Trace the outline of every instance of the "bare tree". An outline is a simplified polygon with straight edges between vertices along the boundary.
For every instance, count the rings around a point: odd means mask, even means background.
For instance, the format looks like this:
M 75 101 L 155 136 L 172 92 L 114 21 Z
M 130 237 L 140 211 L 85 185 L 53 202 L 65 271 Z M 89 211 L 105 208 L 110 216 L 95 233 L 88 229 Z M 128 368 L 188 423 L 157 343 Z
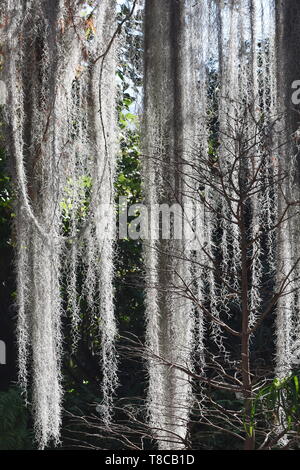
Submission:
M 185 404 L 173 403 L 164 417 L 166 424 L 165 433 L 147 421 L 147 404 L 142 396 L 135 401 L 123 399 L 118 402 L 116 410 L 123 417 L 108 429 L 100 421 L 98 415 L 73 417 L 83 430 L 80 435 L 93 436 L 96 428 L 99 435 L 99 446 L 108 438 L 112 438 L 124 448 L 143 449 L 146 442 L 155 438 L 174 448 L 209 448 L 208 436 L 228 435 L 234 448 L 255 449 L 270 449 L 280 447 L 295 448 L 299 441 L 298 427 L 299 413 L 297 402 L 299 395 L 298 378 L 292 371 L 297 368 L 297 356 L 291 357 L 288 364 L 283 363 L 281 347 L 281 331 L 274 335 L 274 330 L 288 299 L 292 305 L 298 295 L 299 273 L 299 259 L 285 260 L 289 268 L 283 264 L 283 257 L 278 255 L 281 229 L 286 230 L 290 221 L 299 215 L 299 201 L 287 197 L 286 186 L 289 175 L 281 166 L 279 157 L 282 138 L 279 124 L 281 116 L 267 123 L 261 118 L 257 119 L 252 106 L 246 105 L 242 114 L 227 116 L 230 127 L 226 135 L 219 135 L 219 140 L 214 142 L 214 151 L 208 153 L 199 151 L 196 144 L 191 150 L 195 158 L 182 158 L 177 168 L 177 177 L 187 181 L 178 201 L 186 200 L 194 208 L 193 217 L 187 216 L 195 237 L 192 249 L 168 251 L 168 255 L 186 264 L 194 275 L 185 279 L 180 270 L 176 271 L 176 263 L 172 262 L 173 273 L 168 284 L 147 285 L 147 289 L 155 289 L 161 297 L 171 291 L 177 302 L 187 299 L 192 303 L 195 317 L 202 318 L 200 335 L 204 335 L 202 349 L 194 342 L 192 366 L 179 358 L 178 362 L 171 361 L 167 354 L 158 354 L 136 337 L 128 336 L 121 352 L 130 360 L 139 361 L 143 358 L 170 372 L 183 383 L 193 384 L 193 403 L 187 414 L 183 414 L 182 409 Z M 182 419 L 186 416 L 186 436 L 169 426 L 168 417 L 172 413 Z M 210 227 L 206 231 L 211 238 L 203 240 L 196 227 L 199 216 Z M 270 333 L 265 338 L 270 357 L 263 357 L 261 334 Z M 160 246 L 158 255 L 164 257 L 168 241 L 164 240 Z M 188 356 L 191 347 L 187 343 L 184 357 Z M 163 161 L 155 160 L 155 164 L 168 165 Z M 165 273 L 170 272 L 170 265 L 165 265 Z M 289 337 L 290 347 L 297 347 Z M 237 108 L 241 109 L 242 103 L 236 103 Z M 199 328 L 199 319 L 194 325 Z M 157 402 L 158 412 L 162 409 Z

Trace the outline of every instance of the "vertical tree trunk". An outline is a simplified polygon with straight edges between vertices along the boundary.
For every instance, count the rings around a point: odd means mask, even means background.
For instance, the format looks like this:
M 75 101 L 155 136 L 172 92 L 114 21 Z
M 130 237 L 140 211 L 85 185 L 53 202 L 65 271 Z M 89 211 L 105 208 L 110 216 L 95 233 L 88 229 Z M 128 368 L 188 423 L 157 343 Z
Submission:
M 241 197 L 239 216 L 240 241 L 241 261 L 241 294 L 242 316 L 241 347 L 242 386 L 244 400 L 246 433 L 244 446 L 244 450 L 253 450 L 255 446 L 255 443 L 251 419 L 252 397 L 251 371 L 250 366 L 250 349 L 249 320 L 250 316 L 249 305 L 249 286 L 248 271 L 249 267 L 248 246 L 248 240 L 245 219 L 245 200 Z

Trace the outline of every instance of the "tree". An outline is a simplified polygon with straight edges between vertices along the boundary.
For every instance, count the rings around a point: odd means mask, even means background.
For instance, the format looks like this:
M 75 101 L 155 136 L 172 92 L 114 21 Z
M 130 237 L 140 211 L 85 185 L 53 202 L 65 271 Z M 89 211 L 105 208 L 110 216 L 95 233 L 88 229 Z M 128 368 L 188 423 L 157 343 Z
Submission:
M 211 448 L 213 440 L 215 446 L 230 446 L 237 449 L 242 447 L 246 450 L 278 448 L 283 445 L 298 449 L 299 376 L 297 355 L 293 357 L 286 372 L 277 379 L 275 368 L 283 365 L 273 334 L 277 317 L 282 315 L 281 309 L 287 297 L 295 294 L 296 273 L 300 258 L 296 259 L 291 269 L 279 266 L 286 276 L 278 275 L 278 267 L 275 261 L 278 256 L 278 233 L 290 218 L 289 211 L 291 207 L 299 207 L 300 201 L 284 199 L 285 205 L 282 212 L 276 212 L 276 194 L 283 194 L 289 174 L 283 173 L 273 156 L 280 150 L 275 147 L 270 135 L 276 123 L 265 123 L 252 115 L 253 107 L 246 105 L 242 117 L 227 116 L 232 128 L 223 136 L 219 133 L 220 142 L 225 138 L 227 147 L 235 149 L 230 161 L 222 161 L 222 152 L 216 141 L 210 154 L 194 149 L 194 158 L 182 159 L 177 171 L 178 179 L 193 174 L 192 186 L 187 185 L 178 198 L 198 207 L 196 217 L 202 214 L 212 241 L 202 235 L 203 226 L 195 226 L 186 205 L 180 215 L 194 227 L 194 238 L 189 250 L 169 249 L 167 253 L 173 261 L 160 268 L 168 272 L 168 283 L 146 284 L 146 289 L 154 291 L 158 297 L 173 296 L 177 304 L 191 305 L 195 317 L 201 318 L 201 330 L 193 333 L 203 342 L 181 345 L 184 354 L 174 359 L 165 349 L 158 350 L 155 344 L 144 344 L 135 336 L 127 337 L 122 349 L 125 357 L 138 361 L 142 356 L 151 366 L 153 375 L 165 374 L 170 388 L 174 386 L 172 380 L 178 380 L 182 390 L 190 389 L 190 402 L 168 401 L 161 406 L 161 395 L 149 402 L 155 413 L 161 412 L 160 421 L 146 420 L 147 405 L 141 396 L 136 402 L 119 400 L 120 419 L 107 429 L 95 414 L 90 417 L 74 417 L 76 425 L 81 424 L 80 440 L 85 442 L 85 432 L 91 434 L 96 427 L 103 439 L 106 433 L 126 448 L 141 449 L 155 435 L 159 448 Z M 157 256 L 166 259 L 166 244 L 171 242 L 160 237 L 155 246 Z M 253 120 L 254 135 L 245 132 L 247 124 Z M 240 103 L 235 103 L 239 112 L 244 106 Z M 185 270 L 177 268 L 179 263 L 185 264 Z M 272 358 L 277 350 L 277 366 Z M 154 158 L 154 165 L 165 163 Z M 177 417 L 178 421 L 169 421 L 170 416 Z M 145 239 L 148 246 L 154 241 Z M 191 191 L 194 187 L 199 188 L 197 192 Z M 97 442 L 90 446 L 97 449 Z

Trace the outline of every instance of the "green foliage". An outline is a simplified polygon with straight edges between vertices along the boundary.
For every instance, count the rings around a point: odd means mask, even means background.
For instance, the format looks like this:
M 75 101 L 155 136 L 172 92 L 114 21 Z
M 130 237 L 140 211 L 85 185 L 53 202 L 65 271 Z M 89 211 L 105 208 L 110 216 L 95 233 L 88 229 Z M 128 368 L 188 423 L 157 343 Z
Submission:
M 91 406 L 91 404 L 96 404 L 101 402 L 99 395 L 93 388 L 89 380 L 84 379 L 81 383 L 77 382 L 77 386 L 73 388 L 69 388 L 66 390 L 64 404 L 66 409 L 75 415 L 82 413 L 83 409 L 86 413 Z
M 141 82 L 141 65 L 140 60 L 142 56 L 142 39 L 139 32 L 138 18 L 132 18 L 125 26 L 126 41 L 127 45 L 122 56 L 117 73 L 119 80 L 119 97 L 118 108 L 120 135 L 120 153 L 118 161 L 117 177 L 115 181 L 117 212 L 125 209 L 118 206 L 119 197 L 126 197 L 128 205 L 132 205 L 141 202 L 142 198 L 141 180 L 140 143 L 140 131 L 139 118 L 137 114 L 137 100 L 140 92 Z M 143 287 L 140 283 L 142 267 L 142 247 L 139 240 L 135 241 L 128 239 L 118 240 L 118 256 L 116 260 L 116 305 L 121 335 L 127 331 L 133 332 L 139 336 L 143 336 Z M 122 4 L 121 16 L 129 14 L 129 7 Z M 132 49 L 136 52 L 135 58 L 131 57 Z M 128 225 L 132 219 L 128 217 Z
M 75 205 L 76 211 L 76 217 L 80 220 L 84 219 L 87 214 L 90 202 L 90 195 L 92 187 L 92 178 L 88 175 L 82 175 L 78 180 L 74 180 L 71 178 L 67 181 L 67 185 L 64 192 L 65 196 L 60 204 L 62 210 L 62 214 L 66 230 L 68 227 L 68 222 L 70 219 L 71 214 Z
M 29 428 L 28 423 L 28 413 L 23 400 L 18 389 L 16 388 L 11 388 L 6 392 L 0 392 L 0 450 L 19 450 L 23 449 L 27 450 L 32 448 L 32 432 Z
M 253 399 L 251 411 L 251 423 L 248 431 L 250 435 L 253 433 L 257 424 L 263 421 L 268 425 L 280 425 L 284 427 L 289 431 L 295 431 L 299 432 L 300 416 L 300 387 L 299 383 L 300 371 L 298 371 L 283 379 L 275 378 L 272 383 L 262 388 Z
M 6 154 L 4 146 L 3 139 L 1 135 L 1 121 L 0 124 L 0 233 L 1 231 L 0 246 L 5 247 L 9 241 L 10 233 L 10 222 L 14 216 L 13 207 L 13 201 L 11 185 L 11 179 L 8 172 L 6 157 Z
M 130 59 L 125 52 L 117 72 L 119 84 L 119 96 L 117 109 L 119 118 L 120 140 L 120 151 L 117 164 L 117 173 L 115 181 L 115 198 L 117 217 L 119 212 L 119 197 L 126 197 L 128 205 L 140 202 L 142 197 L 141 192 L 140 137 L 139 121 L 136 111 L 136 104 L 140 83 L 137 71 L 132 67 Z M 101 408 L 101 396 L 100 392 L 101 376 L 98 356 L 90 353 L 99 350 L 99 335 L 86 320 L 89 314 L 86 306 L 81 302 L 82 326 L 82 336 L 85 341 L 80 341 L 78 350 L 72 358 L 66 358 L 64 366 L 64 375 L 66 392 L 64 405 L 65 409 L 77 416 L 98 414 L 96 405 Z M 143 317 L 143 287 L 140 282 L 142 269 L 142 247 L 139 241 L 126 239 L 117 241 L 117 255 L 115 261 L 115 303 L 120 337 L 126 336 L 128 331 L 142 337 L 144 333 Z M 122 397 L 143 396 L 144 390 L 142 367 L 132 363 L 122 356 L 120 352 L 120 381 L 121 385 L 118 391 Z M 66 227 L 68 229 L 68 219 L 72 205 L 73 184 L 78 184 L 77 188 L 82 196 L 82 205 L 76 213 L 76 217 L 84 217 L 82 210 L 87 210 L 91 186 L 91 182 L 88 178 L 78 182 L 69 182 L 63 207 Z M 68 448 L 75 430 L 80 434 L 80 430 L 85 429 L 80 425 L 74 425 L 73 420 L 66 413 L 63 431 L 63 448 Z M 100 444 L 97 435 L 84 436 L 87 441 Z M 123 340 L 119 337 L 118 351 L 120 351 Z M 128 13 L 125 6 L 122 9 L 122 17 Z M 131 30 L 127 27 L 126 31 L 129 36 Z M 109 447 L 112 443 L 105 442 L 105 446 Z M 135 35 L 132 40 L 138 40 Z

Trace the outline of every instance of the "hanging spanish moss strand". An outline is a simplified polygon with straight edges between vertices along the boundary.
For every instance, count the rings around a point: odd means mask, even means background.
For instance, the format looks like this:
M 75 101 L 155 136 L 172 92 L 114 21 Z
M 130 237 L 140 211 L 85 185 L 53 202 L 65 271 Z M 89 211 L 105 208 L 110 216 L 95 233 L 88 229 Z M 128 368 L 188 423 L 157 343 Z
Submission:
M 18 376 L 21 389 L 25 392 L 25 399 L 27 403 L 27 396 L 29 360 L 29 348 L 30 338 L 29 334 L 30 330 L 30 320 L 28 306 L 30 295 L 30 289 L 31 285 L 30 280 L 30 261 L 29 248 L 26 244 L 25 240 L 30 240 L 30 227 L 27 220 L 22 220 L 24 216 L 21 209 L 21 213 L 17 215 L 18 224 L 16 226 L 16 233 L 17 245 L 16 256 L 19 268 L 17 272 L 16 283 L 18 295 L 17 302 L 18 311 L 17 332 L 16 330 L 18 345 Z
M 248 136 L 252 159 L 250 173 L 253 178 L 257 174 L 263 183 L 255 185 L 261 189 L 252 196 L 252 207 L 251 236 L 254 241 L 252 251 L 250 306 L 250 317 L 249 322 L 250 326 L 255 325 L 261 313 L 262 303 L 263 268 L 262 261 L 264 255 L 267 260 L 265 264 L 270 268 L 270 261 L 274 255 L 273 249 L 274 245 L 273 240 L 274 232 L 271 228 L 274 224 L 273 215 L 275 211 L 274 201 L 272 197 L 272 186 L 273 164 L 268 143 L 271 139 L 269 130 L 272 124 L 272 113 L 270 101 L 270 85 L 269 74 L 270 66 L 269 59 L 271 35 L 265 25 L 271 26 L 272 17 L 268 11 L 268 2 L 263 5 L 261 1 L 254 0 L 250 2 L 252 7 L 251 28 L 251 59 L 252 77 L 250 85 L 254 92 L 248 97 L 252 112 L 248 126 L 250 131 Z M 263 245 L 265 232 L 268 243 L 267 253 Z
M 269 106 L 270 114 L 270 121 L 273 131 L 270 133 L 272 145 L 275 151 L 270 153 L 269 158 L 269 169 L 267 174 L 267 178 L 269 185 L 267 189 L 267 202 L 265 202 L 267 227 L 269 227 L 268 240 L 268 248 L 269 270 L 271 276 L 273 276 L 276 271 L 276 230 L 272 230 L 269 228 L 274 227 L 278 211 L 277 202 L 277 194 L 272 185 L 272 179 L 278 177 L 278 143 L 277 132 L 280 113 L 278 106 L 278 86 L 277 75 L 278 59 L 277 55 L 278 51 L 276 39 L 276 25 L 275 6 L 273 1 L 269 1 L 270 34 L 269 39 L 270 43 L 269 48 L 269 69 L 270 91 L 269 96 L 270 102 Z
M 240 61 L 240 52 L 239 9 L 239 2 L 230 2 L 227 6 L 222 2 L 217 5 L 219 36 L 219 52 L 218 63 L 220 72 L 219 113 L 219 139 L 220 143 L 219 156 L 220 169 L 225 176 L 224 181 L 229 198 L 234 198 L 233 188 L 228 178 L 232 170 L 232 179 L 237 188 L 237 167 L 234 163 L 235 159 L 235 146 L 234 137 L 236 130 L 236 124 L 238 120 L 239 100 L 240 93 L 239 86 L 239 73 L 240 69 L 237 65 Z M 229 292 L 227 286 L 232 286 L 235 291 L 239 288 L 237 284 L 238 279 L 237 270 L 240 263 L 240 257 L 239 234 L 236 221 L 236 203 L 226 201 L 221 195 L 219 204 L 222 208 L 222 216 L 220 222 L 222 226 L 222 240 L 220 246 L 222 254 L 222 276 L 225 281 L 222 285 L 222 291 L 219 295 L 222 300 L 222 304 L 216 313 L 219 318 L 221 312 L 228 316 L 230 312 L 227 300 Z M 226 349 L 223 343 L 223 333 L 219 324 L 212 324 L 212 335 L 222 354 L 226 356 Z
M 18 193 L 16 227 L 17 248 L 16 252 L 19 364 L 19 382 L 26 390 L 29 377 L 32 384 L 32 399 L 36 436 L 40 448 L 44 448 L 52 440 L 58 444 L 60 436 L 62 392 L 61 381 L 62 337 L 61 319 L 63 302 L 70 314 L 75 348 L 78 339 L 80 322 L 80 297 L 86 296 L 94 310 L 101 339 L 103 418 L 107 424 L 111 416 L 112 397 L 117 385 L 117 362 L 115 350 L 116 325 L 113 302 L 114 217 L 108 206 L 114 202 L 113 184 L 115 171 L 116 141 L 115 44 L 113 40 L 117 27 L 115 1 L 103 1 L 85 11 L 80 1 L 71 3 L 66 0 L 13 2 L 6 0 L 4 7 L 8 20 L 4 32 L 6 48 L 3 74 L 8 88 L 7 115 L 9 148 L 14 163 Z M 91 283 L 84 283 L 85 288 L 80 293 L 77 279 L 79 260 L 84 256 L 87 260 L 84 274 Z
M 276 68 L 277 53 L 275 45 L 275 13 L 273 1 L 264 2 L 260 1 L 256 1 L 257 29 L 257 73 L 260 99 L 257 99 L 257 106 L 258 112 L 256 116 L 256 120 L 258 124 L 259 137 L 257 149 L 262 165 L 262 175 L 263 179 L 258 200 L 258 207 L 260 211 L 260 222 L 261 232 L 265 233 L 266 247 L 262 248 L 262 237 L 259 238 L 256 244 L 258 247 L 258 252 L 265 255 L 266 262 L 262 270 L 261 256 L 259 258 L 259 270 L 258 277 L 262 278 L 262 271 L 266 273 L 269 279 L 273 279 L 276 271 L 276 253 L 275 249 L 276 241 L 276 230 L 273 229 L 276 223 L 277 217 L 277 195 L 275 189 L 274 182 L 278 175 L 277 161 L 278 143 L 276 130 L 278 120 L 277 97 Z M 253 277 L 253 284 L 256 282 Z
M 181 107 L 180 111 L 181 119 L 180 153 L 182 177 L 180 182 L 181 186 L 181 196 L 180 201 L 184 209 L 189 213 L 187 219 L 183 217 L 184 222 L 193 221 L 190 228 L 193 228 L 195 238 L 189 244 L 189 236 L 185 238 L 179 246 L 179 253 L 182 253 L 180 278 L 184 279 L 184 283 L 181 287 L 182 307 L 181 318 L 182 326 L 175 326 L 181 328 L 181 337 L 178 342 L 179 350 L 185 345 L 180 361 L 193 371 L 194 366 L 191 360 L 193 350 L 196 355 L 197 370 L 205 374 L 205 334 L 206 326 L 202 307 L 205 302 L 205 285 L 206 265 L 209 274 L 213 273 L 213 267 L 205 254 L 204 249 L 206 240 L 211 240 L 211 214 L 207 213 L 204 204 L 199 202 L 199 195 L 202 190 L 209 201 L 211 195 L 208 187 L 201 180 L 202 175 L 199 171 L 199 159 L 206 160 L 208 147 L 208 126 L 207 119 L 208 97 L 208 64 L 211 47 L 209 46 L 211 13 L 211 1 L 196 4 L 187 0 L 183 4 L 182 13 L 182 24 L 179 81 L 181 96 Z M 181 404 L 181 416 L 184 420 L 185 427 L 188 422 L 190 410 L 192 403 L 192 388 L 182 373 L 178 378 L 182 381 L 182 390 L 178 394 L 178 400 Z M 190 300 L 184 298 L 185 287 L 195 284 L 196 290 L 194 295 L 197 301 L 196 305 L 192 304 Z M 200 395 L 204 398 L 203 384 L 200 383 Z M 208 243 L 208 251 L 212 245 Z M 212 290 L 214 285 L 212 281 Z M 184 388 L 184 379 L 186 383 Z
M 175 199 L 172 193 L 174 186 L 174 169 L 171 174 L 170 184 L 165 180 L 167 165 L 170 173 L 174 162 L 175 145 L 174 124 L 174 112 L 175 90 L 174 76 L 178 70 L 176 60 L 176 37 L 178 33 L 178 11 L 181 7 L 173 2 L 145 1 L 145 68 L 144 72 L 145 82 L 145 101 L 146 119 L 144 124 L 146 140 L 145 145 L 146 162 L 143 175 L 150 180 L 145 184 L 146 202 L 152 205 L 170 201 Z M 173 354 L 172 331 L 175 326 L 172 321 L 173 313 L 169 307 L 170 300 L 174 309 L 174 301 L 170 292 L 174 278 L 173 266 L 169 255 L 170 251 L 169 240 L 157 241 L 150 240 L 150 246 L 146 248 L 145 256 L 147 261 L 148 281 L 156 283 L 148 286 L 146 305 L 147 328 L 146 339 L 148 348 L 153 355 L 148 364 L 149 378 L 148 401 L 149 423 L 158 441 L 159 448 L 163 449 L 181 447 L 180 439 L 177 444 L 180 428 L 173 421 L 176 410 L 175 402 L 177 385 L 175 376 L 176 371 L 163 361 L 173 362 Z M 153 293 L 153 288 L 157 289 L 152 300 L 149 296 Z M 175 315 L 179 315 L 179 309 L 175 308 Z M 164 44 L 164 49 L 159 48 L 159 44 Z
M 103 402 L 102 408 L 104 421 L 108 424 L 112 411 L 112 399 L 117 383 L 117 360 L 115 348 L 115 342 L 117 331 L 116 321 L 114 315 L 114 293 L 113 289 L 115 225 L 114 212 L 114 181 L 117 149 L 116 144 L 116 92 L 114 75 L 116 70 L 115 43 L 109 51 L 92 69 L 90 73 L 90 98 L 92 104 L 88 125 L 92 149 L 96 160 L 91 203 L 92 219 L 95 226 L 94 232 L 95 242 L 97 249 L 96 256 L 93 260 L 95 271 L 97 275 L 99 298 L 99 326 L 102 342 L 101 346 L 103 378 L 102 382 Z M 93 51 L 94 56 L 98 57 L 107 51 L 107 48 L 114 31 L 114 15 L 115 7 L 114 2 L 106 1 L 101 3 L 95 26 L 95 31 L 102 31 L 103 36 Z M 97 258 L 103 261 L 98 263 Z
M 160 308 L 160 297 L 165 294 L 159 291 L 159 258 L 157 237 L 155 231 L 157 227 L 151 218 L 149 237 L 145 242 L 143 256 L 146 269 L 145 278 L 147 289 L 145 300 L 146 334 L 146 342 L 148 366 L 148 378 L 147 411 L 149 423 L 154 431 L 154 436 L 158 438 L 164 436 L 165 402 L 164 366 L 159 358 L 161 351 L 161 326 L 162 318 Z M 158 2 L 145 1 L 144 24 L 145 45 L 144 49 L 148 48 L 149 54 L 145 52 L 144 77 L 144 101 L 145 111 L 143 148 L 145 152 L 145 158 L 143 164 L 143 179 L 145 199 L 145 203 L 152 207 L 158 204 L 159 189 L 163 187 L 162 175 L 157 171 L 158 167 L 150 157 L 154 155 L 161 159 L 165 151 L 164 136 L 160 134 L 160 126 L 161 118 L 158 106 L 160 97 L 155 87 L 154 71 L 153 67 L 154 63 L 159 66 L 159 60 L 154 56 L 156 46 L 150 50 L 152 30 L 154 23 L 158 33 L 162 34 L 163 23 L 156 23 L 156 16 L 160 15 Z M 158 67 L 155 73 L 159 73 L 159 80 L 165 88 L 164 73 Z M 150 118 L 154 118 L 153 123 Z
M 60 244 L 59 240 L 60 222 L 58 200 L 61 188 L 57 178 L 59 166 L 57 147 L 60 143 L 59 137 L 55 135 L 55 113 L 56 79 L 59 75 L 57 55 L 59 50 L 54 45 L 54 26 L 58 9 L 58 4 L 50 13 L 45 4 L 41 4 L 30 11 L 26 11 L 27 4 L 19 17 L 15 16 L 15 20 L 19 29 L 13 36 L 8 35 L 8 52 L 6 70 L 11 86 L 9 90 L 9 106 L 13 113 L 9 117 L 9 142 L 11 146 L 11 152 L 15 159 L 17 183 L 20 190 L 21 212 L 16 222 L 17 232 L 24 237 L 17 261 L 17 271 L 19 280 L 23 278 L 25 287 L 30 285 L 30 294 L 26 297 L 21 287 L 18 303 L 20 313 L 19 326 L 24 320 L 24 312 L 26 308 L 26 322 L 32 350 L 32 376 L 33 388 L 32 399 L 36 436 L 42 449 L 50 439 L 59 442 L 61 403 L 60 350 L 61 346 L 60 325 L 61 314 L 59 277 L 60 269 Z M 23 369 L 26 365 L 20 356 L 20 383 L 26 385 L 27 372 Z M 28 356 L 28 346 L 20 336 L 19 355 Z M 30 101 L 30 84 L 40 100 L 37 109 L 32 109 L 37 100 Z M 41 70 L 40 75 L 30 78 L 31 67 Z M 27 253 L 28 266 L 24 266 L 22 249 Z M 33 31 L 33 24 L 36 37 L 29 39 L 27 31 Z M 42 29 L 46 33 L 42 41 L 39 35 Z M 48 163 L 46 156 L 52 154 L 53 158 Z M 10 10 L 10 16 L 14 14 L 11 5 L 7 5 Z M 27 224 L 29 219 L 30 229 L 24 230 Z M 44 61 L 41 69 L 38 61 Z M 27 181 L 29 173 L 32 179 Z M 43 196 L 38 198 L 41 191 Z
M 70 115 L 70 120 L 68 124 L 68 133 L 72 139 L 76 140 L 76 145 L 70 148 L 68 167 L 66 176 L 67 184 L 65 191 L 65 197 L 61 204 L 63 212 L 69 223 L 68 231 L 71 241 L 66 247 L 66 251 L 64 271 L 66 291 L 67 295 L 67 309 L 71 319 L 72 348 L 74 353 L 77 347 L 80 335 L 80 324 L 81 322 L 79 300 L 80 296 L 78 291 L 77 280 L 79 259 L 83 258 L 81 245 L 77 241 L 76 237 L 79 226 L 78 213 L 79 215 L 81 210 L 80 203 L 81 196 L 79 191 L 83 191 L 82 184 L 82 180 L 84 173 L 84 163 L 85 148 L 87 139 L 84 130 L 85 115 L 79 116 L 77 111 L 85 109 L 85 103 L 81 92 L 83 87 L 78 81 L 74 81 L 72 88 L 71 98 L 68 111 Z
M 198 97 L 198 79 L 195 67 L 199 60 L 197 56 L 197 36 L 196 23 L 200 21 L 203 6 L 195 6 L 192 16 L 192 2 L 188 1 L 181 3 L 167 1 L 162 4 L 158 0 L 145 2 L 145 112 L 146 116 L 144 125 L 146 161 L 144 167 L 144 182 L 147 204 L 177 203 L 182 204 L 189 189 L 189 182 L 185 181 L 184 173 L 190 171 L 190 165 L 184 163 L 196 154 L 194 141 L 196 134 L 192 126 L 192 111 L 189 107 L 193 89 Z M 149 376 L 148 405 L 151 426 L 158 440 L 160 449 L 175 449 L 184 448 L 191 400 L 191 386 L 186 375 L 175 367 L 168 367 L 172 364 L 192 368 L 191 359 L 194 340 L 194 323 L 192 302 L 183 295 L 185 283 L 190 284 L 191 268 L 188 258 L 189 250 L 184 241 L 174 238 L 170 240 L 152 240 L 145 249 L 145 259 L 147 266 L 147 297 L 146 304 L 147 326 L 147 345 L 156 357 L 149 360 Z M 189 93 L 183 91 L 187 81 L 190 87 Z M 205 114 L 205 108 L 198 111 Z M 158 46 L 163 43 L 163 50 Z
M 250 32 L 249 69 L 250 82 L 247 86 L 248 93 L 247 96 L 247 101 L 252 111 L 252 120 L 248 119 L 247 127 L 246 131 L 247 135 L 248 146 L 252 146 L 252 165 L 247 165 L 252 177 L 259 171 L 259 166 L 261 163 L 261 158 L 260 150 L 256 144 L 259 140 L 259 131 L 257 127 L 260 115 L 259 102 L 258 65 L 258 39 L 259 19 L 257 15 L 257 2 L 254 0 L 249 0 L 248 5 L 251 12 L 249 28 Z M 261 262 L 262 250 L 261 234 L 260 193 L 253 194 L 252 203 L 251 237 L 254 241 L 253 250 L 251 275 L 250 307 L 249 305 L 250 312 L 249 325 L 253 326 L 258 318 L 262 301 L 260 291 L 262 279 L 262 266 Z M 247 38 L 245 38 L 245 48 L 247 43 Z
M 198 167 L 199 158 L 206 159 L 208 145 L 207 112 L 208 64 L 209 54 L 209 26 L 211 5 L 209 1 L 196 4 L 186 1 L 184 13 L 184 26 L 182 36 L 182 73 L 185 85 L 182 89 L 182 156 L 184 164 L 183 168 L 184 176 L 182 183 L 182 202 L 186 211 L 189 212 L 184 220 L 192 234 L 191 246 L 189 247 L 187 232 L 184 234 L 186 238 L 186 256 L 190 262 L 188 281 L 190 286 L 193 278 L 196 289 L 195 296 L 197 300 L 195 320 L 191 319 L 194 324 L 194 337 L 190 337 L 190 345 L 194 347 L 196 356 L 198 369 L 204 373 L 205 365 L 205 324 L 203 311 L 201 307 L 205 302 L 205 266 L 209 263 L 203 251 L 206 241 L 211 239 L 210 233 L 211 227 L 208 213 L 205 221 L 205 207 L 199 201 L 199 193 L 206 192 L 206 197 L 209 198 L 209 192 L 207 186 L 200 182 L 201 177 Z M 213 266 L 209 267 L 208 276 L 213 272 Z M 203 26 L 199 29 L 199 23 Z M 191 333 L 193 325 L 191 322 Z M 197 46 L 201 44 L 201 49 Z

